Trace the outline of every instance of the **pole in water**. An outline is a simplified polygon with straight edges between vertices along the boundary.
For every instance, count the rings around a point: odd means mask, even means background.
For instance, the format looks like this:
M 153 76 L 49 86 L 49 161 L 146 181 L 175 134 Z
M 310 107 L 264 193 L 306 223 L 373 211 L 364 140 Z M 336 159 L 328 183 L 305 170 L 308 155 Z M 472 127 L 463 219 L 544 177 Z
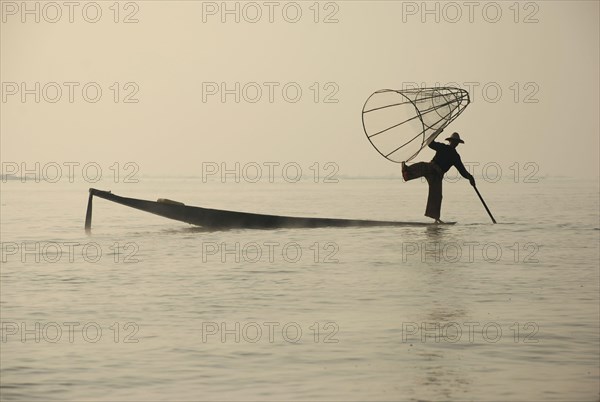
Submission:
M 492 221 L 495 225 L 497 223 L 493 216 L 492 215 L 488 207 L 483 199 L 476 186 L 473 186 L 478 196 L 486 210 Z
M 91 190 L 90 191 L 87 207 L 85 222 L 85 228 L 86 232 L 90 232 L 91 230 L 92 210 L 92 204 L 93 194 Z

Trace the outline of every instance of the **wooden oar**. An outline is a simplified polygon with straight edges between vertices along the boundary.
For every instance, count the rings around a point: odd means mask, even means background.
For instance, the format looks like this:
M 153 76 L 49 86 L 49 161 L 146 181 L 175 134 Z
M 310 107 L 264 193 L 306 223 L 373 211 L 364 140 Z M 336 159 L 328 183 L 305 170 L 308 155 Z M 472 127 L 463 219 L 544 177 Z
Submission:
M 489 209 L 475 185 L 473 185 L 473 187 L 486 210 L 495 225 L 497 223 L 493 216 L 492 215 Z

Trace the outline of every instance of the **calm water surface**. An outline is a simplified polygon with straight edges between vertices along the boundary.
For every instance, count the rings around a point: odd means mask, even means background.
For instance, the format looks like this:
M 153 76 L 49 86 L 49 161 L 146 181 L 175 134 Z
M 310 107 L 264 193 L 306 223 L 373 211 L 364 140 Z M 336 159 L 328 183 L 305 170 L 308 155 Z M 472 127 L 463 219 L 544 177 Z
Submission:
M 598 182 L 552 177 L 536 183 L 482 182 L 478 186 L 499 223 L 494 226 L 471 188 L 464 181 L 445 184 L 443 218 L 459 222 L 456 226 L 422 227 L 205 231 L 95 198 L 92 234 L 87 236 L 83 229 L 88 183 L 3 182 L 1 194 L 2 244 L 1 297 L 2 340 L 1 344 L 1 400 L 499 400 L 599 400 L 599 246 L 600 238 Z M 340 183 L 203 183 L 199 178 L 179 179 L 146 178 L 135 184 L 100 182 L 92 186 L 143 199 L 170 198 L 192 205 L 278 214 L 414 221 L 427 221 L 423 214 L 427 188 L 423 182 L 406 184 L 397 179 L 341 179 Z

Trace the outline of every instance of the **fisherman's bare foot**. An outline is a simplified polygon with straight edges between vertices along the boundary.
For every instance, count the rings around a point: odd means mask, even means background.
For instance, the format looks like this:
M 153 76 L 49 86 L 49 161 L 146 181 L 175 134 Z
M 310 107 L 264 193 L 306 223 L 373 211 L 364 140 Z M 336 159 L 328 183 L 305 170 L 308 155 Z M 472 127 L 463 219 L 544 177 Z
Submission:
M 444 224 L 444 222 L 439 219 L 435 219 L 435 223 L 438 224 Z
M 402 162 L 401 164 L 402 170 L 402 174 L 404 181 L 408 181 L 408 177 L 407 170 L 405 162 Z

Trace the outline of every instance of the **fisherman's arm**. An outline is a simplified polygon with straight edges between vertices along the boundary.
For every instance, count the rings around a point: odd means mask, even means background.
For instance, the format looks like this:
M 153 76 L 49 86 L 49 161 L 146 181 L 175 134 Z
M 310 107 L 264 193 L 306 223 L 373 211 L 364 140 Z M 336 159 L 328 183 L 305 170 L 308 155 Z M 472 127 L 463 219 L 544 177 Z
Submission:
M 429 148 L 430 148 L 437 151 L 440 150 L 441 146 L 445 144 L 443 144 L 433 140 L 428 144 Z M 432 136 L 434 139 L 443 131 L 443 127 L 442 129 L 438 129 Z
M 473 176 L 467 170 L 461 160 L 460 156 L 458 156 L 455 166 L 459 172 L 464 178 L 468 179 L 471 185 L 475 187 L 475 180 Z
M 427 146 L 432 149 L 438 151 L 441 149 L 444 144 L 437 142 L 433 141 Z

